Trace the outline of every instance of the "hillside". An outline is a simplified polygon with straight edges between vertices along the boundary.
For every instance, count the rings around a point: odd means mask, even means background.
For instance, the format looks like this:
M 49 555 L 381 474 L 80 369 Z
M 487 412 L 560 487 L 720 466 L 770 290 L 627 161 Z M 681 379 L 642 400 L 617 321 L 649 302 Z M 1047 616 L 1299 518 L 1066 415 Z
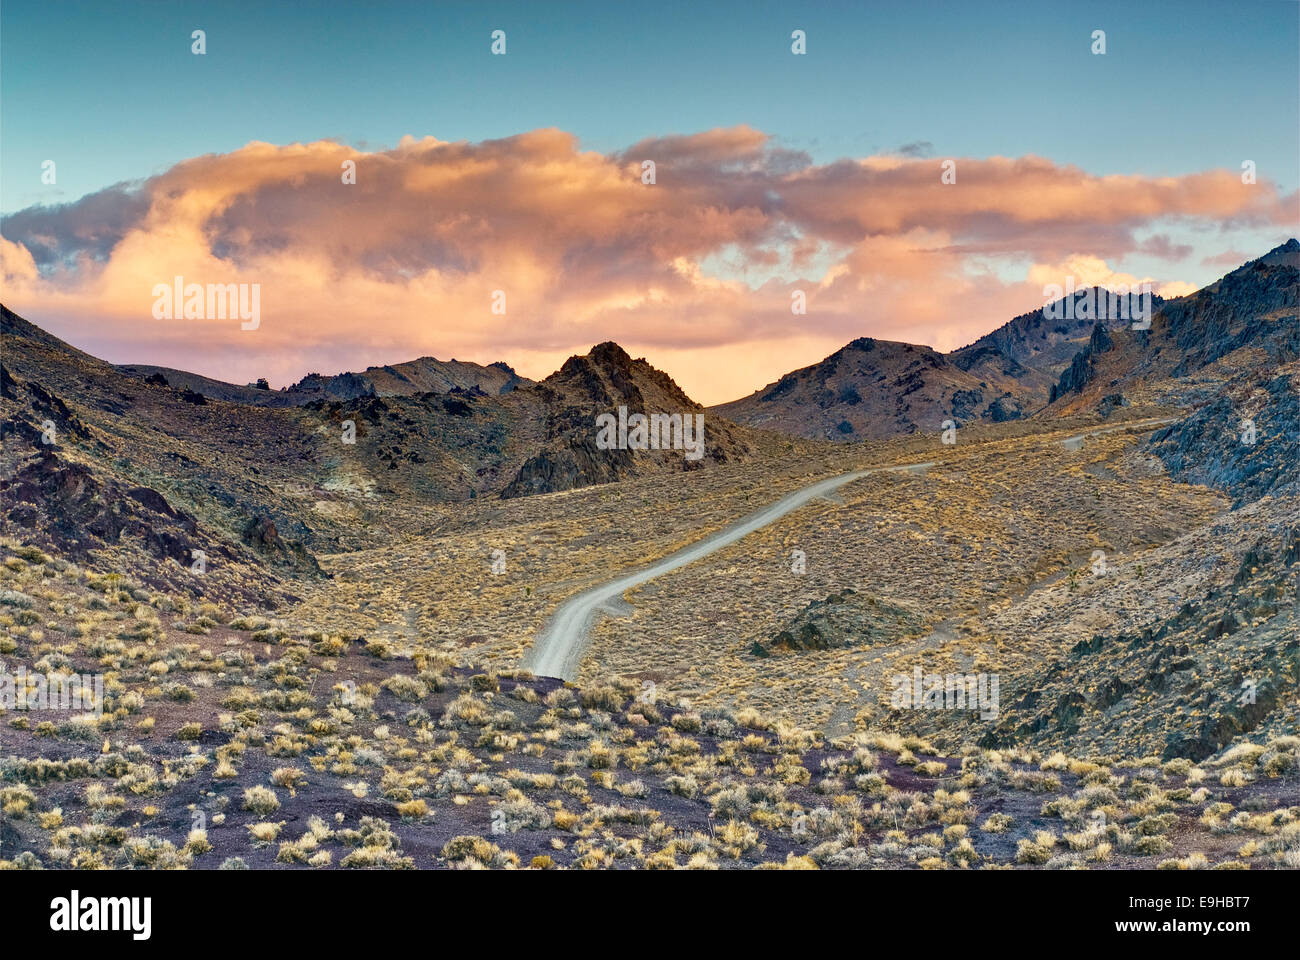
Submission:
M 667 376 L 609 343 L 570 360 L 542 385 L 520 380 L 496 367 L 498 393 L 442 383 L 438 391 L 346 397 L 327 394 L 283 404 L 241 402 L 246 393 L 282 399 L 287 392 L 232 387 L 188 375 L 128 373 L 75 349 L 5 309 L 0 317 L 5 353 L 0 369 L 0 421 L 6 529 L 22 529 L 31 542 L 79 560 L 98 553 L 160 586 L 195 588 L 185 571 L 198 550 L 218 559 L 232 596 L 256 570 L 316 571 L 315 554 L 383 542 L 386 525 L 434 503 L 568 490 L 646 473 L 694 470 L 747 457 L 755 441 L 751 432 L 707 416 L 702 455 L 695 461 L 680 450 L 598 450 L 596 417 L 624 406 L 631 412 L 702 413 Z M 421 386 L 432 386 L 436 370 L 427 366 Z M 415 383 L 412 365 L 401 365 L 409 382 Z
M 1277 366 L 1300 358 L 1300 243 L 1293 239 L 1258 259 L 1253 260 L 1196 293 L 1165 302 L 1154 314 L 1150 330 L 1135 331 L 1122 328 L 1094 335 L 1055 385 L 1051 396 L 1053 413 L 1070 413 L 1094 407 L 1107 394 L 1147 396 L 1159 402 L 1188 406 L 1207 402 L 1230 384 L 1270 378 Z
M 817 364 L 792 372 L 752 396 L 713 408 L 719 414 L 741 423 L 809 438 L 847 440 L 879 438 L 924 429 L 939 430 L 941 422 L 950 418 L 964 420 L 980 416 L 994 400 L 983 395 L 987 385 L 929 347 L 863 338 L 854 341 Z

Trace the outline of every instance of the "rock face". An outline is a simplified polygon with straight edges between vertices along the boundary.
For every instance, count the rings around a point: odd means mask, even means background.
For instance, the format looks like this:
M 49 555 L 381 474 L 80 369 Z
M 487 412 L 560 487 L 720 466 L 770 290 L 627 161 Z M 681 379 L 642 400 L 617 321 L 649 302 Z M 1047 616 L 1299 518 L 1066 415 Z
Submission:
M 129 540 L 137 542 L 149 555 L 189 566 L 202 542 L 195 517 L 172 508 L 159 491 L 142 487 L 126 488 L 114 480 L 99 477 L 86 465 L 67 462 L 56 454 L 49 453 L 30 462 L 11 479 L 0 481 L 0 501 L 10 522 L 27 532 L 32 542 L 47 544 L 54 550 L 82 563 L 94 554 Z
M 323 377 L 318 374 L 311 374 L 293 386 L 289 392 L 307 399 L 322 394 L 330 398 L 349 399 L 377 396 L 377 392 L 373 383 L 363 376 L 355 373 L 342 373 L 332 377 Z
M 515 477 L 503 490 L 501 496 L 507 498 L 575 489 L 594 484 L 614 482 L 633 473 L 636 464 L 631 452 L 618 450 L 603 451 L 596 447 L 594 437 L 575 430 L 544 451 L 532 457 L 521 466 Z
M 1059 382 L 1052 387 L 1048 402 L 1055 402 L 1058 397 L 1070 393 L 1079 394 L 1094 379 L 1099 357 L 1113 348 L 1114 342 L 1103 323 L 1098 322 L 1094 327 L 1087 347 L 1074 356 L 1070 365 L 1061 376 Z
M 18 438 L 44 452 L 58 450 L 63 442 L 78 441 L 102 446 L 83 422 L 58 395 L 37 382 L 17 378 L 0 363 L 0 397 L 13 402 L 12 412 L 0 422 L 0 442 Z
M 1053 390 L 1051 413 L 1077 413 L 1094 407 L 1106 395 L 1117 392 L 1129 396 L 1156 385 L 1164 402 L 1191 407 L 1211 400 L 1230 384 L 1266 383 L 1277 366 L 1293 362 L 1300 357 L 1300 244 L 1293 239 L 1189 296 L 1164 302 L 1153 314 L 1150 329 L 1135 331 L 1123 326 L 1106 331 L 1107 344 L 1094 339 L 1075 357 Z
M 1201 369 L 1238 348 L 1257 344 L 1283 363 L 1300 357 L 1300 322 L 1296 319 L 1300 302 L 1300 243 L 1293 239 L 1260 258 L 1232 272 L 1213 285 L 1190 296 L 1171 302 L 1162 311 L 1165 328 L 1157 346 L 1173 346 L 1176 359 L 1170 374 L 1178 378 Z
M 344 399 L 368 396 L 406 396 L 428 393 L 447 393 L 459 390 L 495 395 L 505 394 L 533 382 L 519 376 L 505 363 L 495 362 L 486 366 L 457 360 L 441 361 L 430 356 L 407 362 L 368 368 L 360 373 L 342 373 L 328 378 L 313 373 L 284 391 L 297 402 L 306 402 L 322 395 Z
M 1104 418 L 1108 417 L 1117 410 L 1131 405 L 1130 400 L 1119 393 L 1115 393 L 1104 396 L 1097 407 L 1097 411 L 1100 416 Z
M 1126 327 L 1132 322 L 1121 317 L 1121 310 L 1101 320 L 1079 315 L 1080 311 L 1066 308 L 1071 298 L 1064 298 L 1052 305 L 1019 316 L 971 344 L 948 355 L 962 369 L 994 383 L 1001 383 L 1003 378 L 1010 379 L 1004 388 L 1023 398 L 1026 407 L 1035 409 L 1047 402 L 1050 387 L 1079 350 L 1088 344 L 1098 323 L 1108 332 Z M 1072 299 L 1091 296 L 1093 303 L 1107 294 L 1102 288 L 1094 287 L 1077 292 Z M 1139 299 L 1130 295 L 1125 314 L 1131 317 Z M 1157 309 L 1166 301 L 1154 294 L 1151 299 L 1152 310 Z
M 987 407 L 987 414 L 990 421 L 994 423 L 999 423 L 1019 419 L 1028 413 L 1020 401 L 1008 395 L 997 399 Z
M 280 535 L 273 519 L 265 514 L 259 513 L 251 516 L 242 533 L 243 541 L 276 563 L 304 569 L 314 575 L 320 576 L 322 572 L 315 558 L 298 543 L 285 541 Z

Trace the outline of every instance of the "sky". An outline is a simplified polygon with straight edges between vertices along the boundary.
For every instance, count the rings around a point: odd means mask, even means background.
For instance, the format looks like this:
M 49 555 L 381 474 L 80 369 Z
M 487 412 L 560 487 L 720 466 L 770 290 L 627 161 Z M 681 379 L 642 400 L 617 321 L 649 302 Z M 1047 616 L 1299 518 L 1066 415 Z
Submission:
M 4 304 L 72 343 L 112 362 L 161 363 L 241 383 L 265 376 L 278 388 L 310 372 L 330 373 L 421 356 L 505 363 L 536 379 L 600 341 L 612 339 L 670 373 L 691 396 L 707 404 L 737 398 L 864 335 L 954 349 L 1043 302 L 1045 284 L 1150 282 L 1166 296 L 1187 293 L 1300 232 L 1300 7 L 1290 0 L 1156 3 L 369 3 L 4 2 L 0 9 L 0 252 Z M 197 284 L 258 283 L 261 317 L 255 330 L 221 317 L 155 318 L 156 288 L 178 276 Z M 505 31 L 505 55 L 491 53 L 493 30 Z M 792 31 L 805 31 L 806 54 L 792 53 Z M 655 162 L 655 184 L 642 183 L 642 161 Z M 193 53 L 193 30 L 205 31 L 205 53 Z M 355 162 L 356 183 L 341 182 L 344 162 Z M 1105 54 L 1094 53 L 1094 30 L 1105 31 Z M 799 292 L 808 312 L 790 311 Z

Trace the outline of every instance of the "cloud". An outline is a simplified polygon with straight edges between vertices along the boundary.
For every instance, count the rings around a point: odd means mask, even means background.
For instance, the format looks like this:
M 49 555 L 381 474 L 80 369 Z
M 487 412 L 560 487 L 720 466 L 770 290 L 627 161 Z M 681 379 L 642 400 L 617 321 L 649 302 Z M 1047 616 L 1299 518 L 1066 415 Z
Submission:
M 1194 284 L 1184 281 L 1167 281 L 1154 286 L 1154 292 L 1168 299 L 1185 296 L 1194 292 L 1199 288 Z
M 1150 284 L 1151 291 L 1166 298 L 1183 296 L 1196 290 L 1196 286 L 1185 281 L 1175 280 L 1159 281 L 1149 276 L 1138 277 L 1132 274 L 1114 271 L 1102 258 L 1086 255 L 1076 255 L 1056 264 L 1034 264 L 1028 272 L 1030 283 L 1046 286 L 1050 284 L 1065 288 L 1067 278 L 1072 282 L 1068 285 L 1075 289 L 1097 286 L 1112 290 L 1122 286 L 1132 290 L 1139 290 L 1142 284 Z
M 934 150 L 933 144 L 929 141 L 922 140 L 903 144 L 898 147 L 895 152 L 903 157 L 921 158 L 933 156 Z
M 280 145 L 255 142 L 231 153 L 196 156 L 146 180 L 115 185 L 71 204 L 24 209 L 3 222 L 0 249 L 7 305 L 75 344 L 107 359 L 177 366 L 241 383 L 266 375 L 278 386 L 313 370 L 327 373 L 429 354 L 485 362 L 505 359 L 527 376 L 544 377 L 568 355 L 610 338 L 672 373 L 687 391 L 705 402 L 732 400 L 865 334 L 952 349 L 1042 302 L 1040 277 L 1065 269 L 1091 270 L 1097 276 L 1127 276 L 1107 266 L 1138 252 L 1178 261 L 1189 252 L 1160 233 L 1137 240 L 1165 222 L 1217 228 L 1287 222 L 1288 201 L 1268 182 L 1245 188 L 1230 170 L 1178 177 L 1096 176 L 1040 158 L 957 158 L 957 184 L 941 184 L 939 163 L 916 149 L 819 165 L 746 126 L 646 139 L 616 154 L 587 151 L 564 130 L 544 129 L 479 143 L 407 138 L 391 149 L 366 151 L 333 141 Z M 251 332 L 226 319 L 155 321 L 152 289 L 179 276 L 193 283 L 259 283 L 262 323 Z M 806 292 L 808 315 L 791 314 L 791 294 Z M 656 164 L 656 184 L 640 180 L 645 159 Z M 506 314 L 492 313 L 494 291 L 505 292 Z M 356 163 L 356 184 L 341 182 L 346 161 Z
M 1138 247 L 1139 252 L 1170 261 L 1183 261 L 1193 252 L 1193 246 L 1189 244 L 1175 244 L 1167 234 L 1157 234 L 1146 238 Z
M 78 257 L 105 259 L 130 226 L 138 222 L 148 211 L 149 197 L 133 189 L 132 184 L 118 184 L 87 196 L 76 202 L 47 207 L 32 207 L 9 216 L 3 222 L 3 233 L 23 239 L 38 266 L 72 265 Z
M 1205 257 L 1201 260 L 1202 266 L 1215 267 L 1225 267 L 1234 268 L 1243 264 L 1252 259 L 1252 255 L 1231 249 L 1215 255 Z

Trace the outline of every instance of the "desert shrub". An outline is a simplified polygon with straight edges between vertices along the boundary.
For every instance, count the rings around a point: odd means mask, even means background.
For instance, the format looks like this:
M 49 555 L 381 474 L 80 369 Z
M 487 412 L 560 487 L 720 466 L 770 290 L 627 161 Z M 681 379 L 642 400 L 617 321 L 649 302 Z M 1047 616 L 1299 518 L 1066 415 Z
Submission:
M 606 685 L 584 689 L 579 696 L 579 701 L 584 708 L 609 711 L 610 713 L 621 711 L 627 699 L 627 695 L 614 687 Z
M 1014 819 L 1008 815 L 1000 813 L 992 813 L 979 828 L 984 832 L 989 833 L 1003 833 L 1007 831 L 1014 822 Z
M 276 794 L 273 790 L 260 786 L 254 786 L 244 790 L 243 799 L 243 809 L 261 815 L 273 812 L 279 809 L 280 803 Z

